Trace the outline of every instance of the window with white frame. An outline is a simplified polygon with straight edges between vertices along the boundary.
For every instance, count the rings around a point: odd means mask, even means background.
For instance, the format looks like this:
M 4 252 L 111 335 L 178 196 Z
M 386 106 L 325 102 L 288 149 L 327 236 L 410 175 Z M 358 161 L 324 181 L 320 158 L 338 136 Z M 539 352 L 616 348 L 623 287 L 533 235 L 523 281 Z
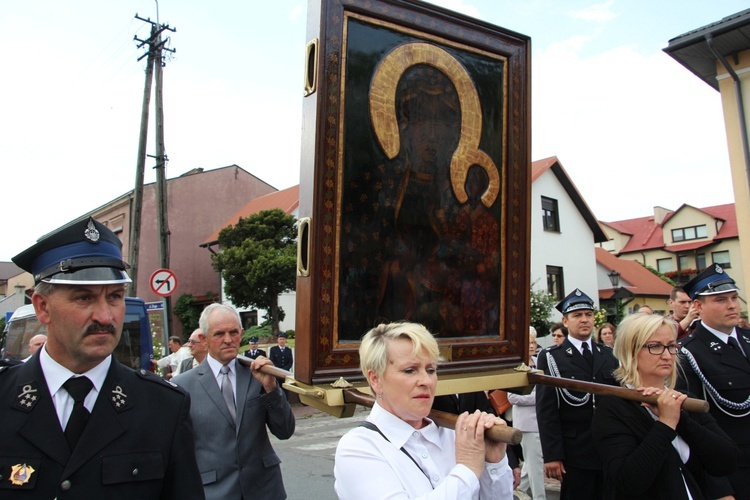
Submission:
M 657 262 L 657 268 L 658 272 L 663 274 L 668 272 L 675 271 L 674 262 L 671 258 L 664 258 L 662 259 L 657 259 L 656 264 Z
M 728 250 L 724 251 L 712 252 L 712 259 L 713 263 L 718 264 L 723 268 L 727 269 L 731 267 L 731 262 L 730 255 Z

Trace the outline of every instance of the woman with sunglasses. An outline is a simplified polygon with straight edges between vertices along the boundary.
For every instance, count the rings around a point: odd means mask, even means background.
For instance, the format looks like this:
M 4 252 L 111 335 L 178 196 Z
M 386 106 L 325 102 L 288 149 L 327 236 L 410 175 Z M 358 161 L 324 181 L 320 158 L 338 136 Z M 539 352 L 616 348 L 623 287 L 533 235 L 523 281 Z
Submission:
M 672 389 L 677 379 L 677 360 L 676 327 L 673 321 L 658 315 L 639 313 L 629 316 L 618 326 L 613 355 L 620 361 L 620 366 L 614 373 L 621 385 L 639 390 L 645 395 L 658 395 L 657 405 L 643 404 L 614 397 L 603 397 L 598 401 L 592 428 L 596 449 L 602 460 L 605 484 L 604 499 L 705 499 L 706 474 L 718 476 L 729 474 L 737 468 L 739 451 L 736 445 L 718 426 L 714 418 L 707 413 L 697 414 L 684 411 L 681 407 L 687 396 Z

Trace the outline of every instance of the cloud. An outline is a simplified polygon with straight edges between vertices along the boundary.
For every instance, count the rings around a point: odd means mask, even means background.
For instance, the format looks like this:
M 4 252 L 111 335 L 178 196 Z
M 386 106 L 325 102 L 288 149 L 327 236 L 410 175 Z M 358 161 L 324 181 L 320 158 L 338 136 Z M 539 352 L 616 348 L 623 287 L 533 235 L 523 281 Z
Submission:
M 618 17 L 619 14 L 616 13 L 611 10 L 614 4 L 614 0 L 608 0 L 607 2 L 593 5 L 576 11 L 572 11 L 569 15 L 574 19 L 597 22 L 603 22 L 610 21 Z
M 533 159 L 557 155 L 597 217 L 603 220 L 619 220 L 624 206 L 632 217 L 648 215 L 656 204 L 674 209 L 685 202 L 700 207 L 732 202 L 731 178 L 729 169 L 712 168 L 727 163 L 726 141 L 719 95 L 660 52 L 644 56 L 631 46 L 620 46 L 599 54 L 584 57 L 586 37 L 576 37 L 550 46 L 535 57 L 533 96 Z M 700 189 L 694 187 L 700 178 Z

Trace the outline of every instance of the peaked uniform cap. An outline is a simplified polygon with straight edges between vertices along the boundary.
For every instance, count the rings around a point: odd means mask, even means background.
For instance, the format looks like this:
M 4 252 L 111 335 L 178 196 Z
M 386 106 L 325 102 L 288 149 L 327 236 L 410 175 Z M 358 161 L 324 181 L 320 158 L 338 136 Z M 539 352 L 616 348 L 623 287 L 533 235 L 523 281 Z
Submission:
M 569 294 L 555 306 L 558 311 L 564 314 L 577 310 L 581 310 L 585 309 L 592 310 L 594 309 L 594 301 L 577 287 L 576 289 Z
M 719 264 L 715 264 L 705 269 L 683 286 L 683 290 L 692 300 L 699 296 L 704 296 L 730 292 L 739 290 L 735 282 L 724 270 Z
M 122 260 L 122 243 L 110 229 L 92 218 L 88 218 L 67 226 L 44 237 L 31 247 L 12 258 L 13 263 L 33 275 L 35 283 L 44 282 L 55 284 L 94 285 L 127 283 L 132 282 L 125 270 L 130 266 Z

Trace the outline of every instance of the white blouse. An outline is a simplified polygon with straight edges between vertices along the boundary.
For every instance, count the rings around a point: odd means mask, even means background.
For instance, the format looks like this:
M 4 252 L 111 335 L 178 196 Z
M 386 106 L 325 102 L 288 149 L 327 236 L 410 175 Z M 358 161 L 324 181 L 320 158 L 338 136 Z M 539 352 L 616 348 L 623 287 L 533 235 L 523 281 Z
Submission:
M 513 476 L 505 456 L 499 463 L 486 463 L 480 481 L 466 465 L 456 464 L 455 453 L 455 431 L 440 427 L 432 423 L 418 430 L 382 408 L 376 402 L 367 420 L 375 424 L 388 439 L 384 439 L 380 433 L 363 427 L 356 427 L 343 436 L 337 447 L 334 466 L 335 490 L 340 499 L 362 500 L 369 499 L 488 499 L 513 500 Z M 407 450 L 419 467 L 402 451 L 401 447 Z

